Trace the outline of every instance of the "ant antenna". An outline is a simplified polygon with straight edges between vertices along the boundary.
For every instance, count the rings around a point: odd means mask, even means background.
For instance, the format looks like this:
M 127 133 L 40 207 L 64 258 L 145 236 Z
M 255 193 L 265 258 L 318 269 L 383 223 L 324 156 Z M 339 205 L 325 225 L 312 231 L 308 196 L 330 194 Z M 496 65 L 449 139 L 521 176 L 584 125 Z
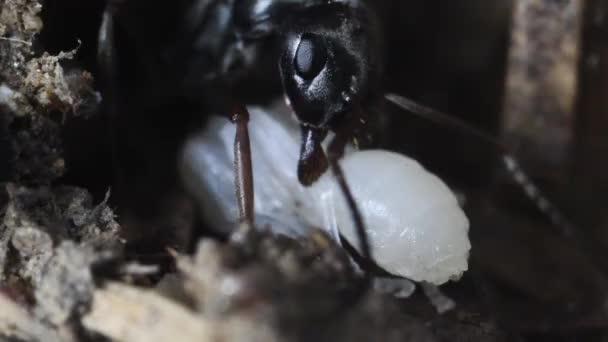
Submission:
M 359 240 L 362 256 L 368 261 L 371 257 L 371 249 L 362 216 L 346 180 L 344 174 L 342 167 L 338 164 L 338 158 L 332 157 L 330 156 L 329 160 L 330 162 L 330 167 L 334 175 L 347 202 L 355 227 Z
M 390 93 L 384 96 L 388 101 L 402 109 L 435 123 L 441 125 L 454 127 L 462 132 L 475 137 L 494 148 L 501 156 L 501 161 L 515 183 L 519 185 L 527 197 L 533 201 L 538 210 L 549 218 L 552 224 L 560 228 L 561 234 L 568 237 L 572 236 L 574 232 L 573 226 L 561 213 L 557 208 L 541 191 L 533 182 L 525 172 L 512 152 L 497 138 L 459 119 L 452 116 L 419 104 L 413 101 L 399 95 Z

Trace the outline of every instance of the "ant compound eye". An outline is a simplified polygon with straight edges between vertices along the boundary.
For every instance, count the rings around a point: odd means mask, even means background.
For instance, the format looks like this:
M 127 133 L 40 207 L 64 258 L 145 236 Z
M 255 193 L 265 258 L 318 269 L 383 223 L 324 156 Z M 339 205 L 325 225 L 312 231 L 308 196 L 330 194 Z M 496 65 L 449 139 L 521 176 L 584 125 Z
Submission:
M 323 69 L 327 60 L 327 51 L 324 40 L 317 36 L 309 34 L 305 34 L 302 38 L 297 48 L 294 61 L 295 69 L 298 75 L 304 79 L 309 81 L 315 78 Z

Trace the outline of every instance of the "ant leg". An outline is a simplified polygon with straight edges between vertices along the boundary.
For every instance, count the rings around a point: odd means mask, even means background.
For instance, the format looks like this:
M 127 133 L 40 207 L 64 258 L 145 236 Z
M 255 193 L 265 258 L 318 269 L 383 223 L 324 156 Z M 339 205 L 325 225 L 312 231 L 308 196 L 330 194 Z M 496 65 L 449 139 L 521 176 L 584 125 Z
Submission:
M 101 71 L 100 75 L 103 91 L 104 89 L 104 102 L 112 110 L 116 109 L 115 108 L 117 83 L 117 69 L 116 56 L 114 37 L 114 23 L 110 9 L 106 8 L 103 13 L 101 26 L 98 35 L 98 47 L 97 60 L 100 66 Z
M 554 226 L 559 228 L 559 233 L 564 236 L 569 237 L 573 235 L 575 230 L 573 225 L 561 212 L 540 190 L 526 174 L 511 151 L 497 138 L 463 121 L 451 116 L 433 109 L 426 107 L 399 95 L 393 94 L 388 94 L 384 97 L 393 104 L 404 110 L 437 124 L 452 127 L 466 134 L 468 134 L 493 147 L 501 157 L 501 161 L 514 182 L 521 188 L 526 196 L 534 203 L 538 210 L 548 218 Z
M 234 145 L 234 157 L 235 185 L 237 201 L 239 212 L 240 221 L 250 226 L 254 224 L 254 198 L 253 175 L 250 142 L 248 128 L 249 114 L 245 106 L 239 105 L 234 107 L 229 119 L 236 125 L 236 131 Z
M 327 148 L 328 156 L 329 166 L 337 181 L 341 191 L 345 198 L 353 220 L 358 237 L 360 246 L 360 252 L 364 261 L 368 262 L 371 258 L 371 248 L 361 213 L 345 178 L 343 170 L 339 163 L 339 159 L 343 156 L 348 137 L 351 135 L 346 132 L 337 132 Z M 369 273 L 364 270 L 363 275 L 363 281 L 353 288 L 349 296 L 349 300 L 344 302 L 339 308 L 350 307 L 356 302 L 362 299 L 372 285 L 372 279 Z
M 302 142 L 300 156 L 298 164 L 298 178 L 301 184 L 305 186 L 309 186 L 317 180 L 329 167 L 332 171 L 338 182 L 340 189 L 347 201 L 360 242 L 360 252 L 367 261 L 370 257 L 370 249 L 362 217 L 351 192 L 345 179 L 343 171 L 338 162 L 343 154 L 347 142 L 346 137 L 352 136 L 349 128 L 335 135 L 328 147 L 328 157 L 321 146 L 321 141 L 326 137 L 327 131 L 312 129 L 309 127 L 302 127 Z M 339 232 L 331 235 L 333 235 L 339 238 Z
M 115 180 L 119 187 L 125 182 L 120 166 L 120 161 L 119 130 L 121 117 L 119 114 L 120 107 L 119 102 L 119 95 L 117 91 L 119 83 L 118 77 L 117 52 L 114 37 L 115 33 L 114 28 L 114 21 L 110 4 L 109 3 L 103 11 L 102 21 L 98 35 L 98 47 L 97 60 L 100 68 L 99 79 L 103 95 L 102 104 L 102 112 L 107 118 L 107 125 L 106 129 L 111 151 L 111 161 L 114 174 Z
M 360 244 L 360 251 L 364 260 L 371 260 L 371 249 L 369 241 L 362 216 L 360 211 L 345 178 L 343 170 L 339 163 L 339 159 L 343 156 L 345 147 L 346 146 L 348 134 L 344 134 L 341 132 L 343 134 L 336 134 L 328 146 L 328 156 L 330 169 L 331 169 L 346 200 L 351 213 Z
M 118 113 L 119 109 L 117 89 L 118 89 L 118 77 L 116 52 L 116 48 L 114 38 L 114 20 L 112 16 L 111 8 L 108 4 L 103 12 L 102 21 L 98 34 L 98 45 L 97 60 L 100 68 L 99 81 L 103 96 L 101 106 L 101 112 L 106 118 L 106 122 L 105 133 L 109 142 L 110 153 L 111 155 L 112 179 L 111 184 L 116 185 L 120 189 L 126 181 L 120 166 L 120 161 L 119 130 L 120 122 Z M 121 193 L 119 189 L 116 193 Z

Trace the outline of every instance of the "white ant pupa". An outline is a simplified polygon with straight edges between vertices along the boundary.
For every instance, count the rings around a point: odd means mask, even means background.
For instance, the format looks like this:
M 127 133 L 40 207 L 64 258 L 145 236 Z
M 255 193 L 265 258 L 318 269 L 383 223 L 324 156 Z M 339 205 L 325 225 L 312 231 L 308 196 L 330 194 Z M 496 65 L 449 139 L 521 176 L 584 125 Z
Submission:
M 374 261 L 389 273 L 420 282 L 427 282 L 438 285 L 457 278 L 466 270 L 470 246 L 468 237 L 469 223 L 455 196 L 440 179 L 426 170 L 414 160 L 396 153 L 380 150 L 354 151 L 350 149 L 340 162 L 349 185 L 363 217 Z M 297 179 L 296 168 L 300 145 L 299 132 L 286 107 L 280 108 L 275 107 L 270 112 L 252 106 L 249 126 L 253 164 L 256 225 L 260 227 L 270 227 L 274 232 L 291 236 L 301 236 L 307 234 L 312 226 L 324 229 L 339 243 L 341 235 L 353 246 L 359 245 L 349 209 L 337 184 L 329 171 L 311 187 L 303 187 Z M 238 217 L 238 212 L 234 189 L 233 152 L 235 126 L 225 118 L 215 117 L 210 120 L 205 129 L 186 143 L 181 156 L 180 167 L 185 186 L 202 205 L 201 210 L 210 224 L 216 227 L 233 227 Z

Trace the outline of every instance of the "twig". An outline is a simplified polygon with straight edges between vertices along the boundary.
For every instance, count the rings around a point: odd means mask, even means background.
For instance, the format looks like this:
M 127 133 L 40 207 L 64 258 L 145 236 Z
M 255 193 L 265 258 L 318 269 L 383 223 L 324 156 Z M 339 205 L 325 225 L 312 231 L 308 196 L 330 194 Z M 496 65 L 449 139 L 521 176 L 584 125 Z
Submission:
M 26 45 L 30 47 L 32 46 L 32 44 L 31 42 L 16 38 L 6 37 L 0 37 L 0 40 L 8 41 L 14 43 L 18 43 Z

